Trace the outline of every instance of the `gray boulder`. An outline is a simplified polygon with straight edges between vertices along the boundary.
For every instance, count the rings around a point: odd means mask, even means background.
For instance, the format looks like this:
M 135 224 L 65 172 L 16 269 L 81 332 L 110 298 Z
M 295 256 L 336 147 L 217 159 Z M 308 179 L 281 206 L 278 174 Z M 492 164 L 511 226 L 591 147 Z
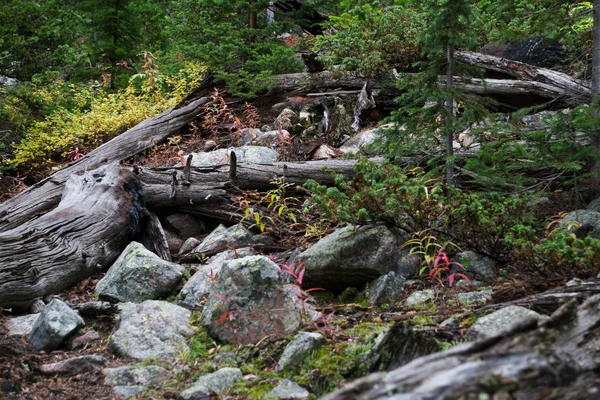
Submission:
M 478 279 L 483 280 L 494 279 L 496 275 L 496 265 L 494 261 L 489 258 L 480 255 L 472 251 L 465 251 L 457 254 L 455 258 L 465 267 L 465 271 L 462 271 L 471 279 Z
M 392 271 L 397 272 L 399 276 L 410 277 L 418 271 L 419 261 L 417 256 L 410 256 L 408 248 L 402 246 L 410 237 L 398 230 L 381 225 L 368 225 L 359 227 L 350 226 L 339 229 L 325 237 L 290 261 L 296 263 L 305 262 L 306 274 L 304 282 L 304 287 L 319 287 L 336 292 L 340 292 L 349 286 L 360 287 L 373 280 Z
M 490 288 L 485 290 L 476 291 L 468 292 L 462 292 L 457 295 L 458 301 L 461 304 L 466 306 L 473 305 L 481 306 L 484 305 L 492 300 L 492 296 L 493 292 Z
M 138 302 L 150 299 L 155 299 L 168 296 L 175 288 L 183 276 L 184 267 L 174 263 L 163 260 L 140 244 L 135 241 L 128 245 L 108 271 L 103 279 L 98 282 L 95 293 L 98 298 L 114 302 Z
M 80 315 L 59 299 L 53 299 L 44 309 L 37 319 L 29 335 L 28 339 L 32 346 L 37 350 L 51 351 L 59 347 L 61 343 L 78 329 L 84 326 L 84 322 Z
M 127 303 L 122 306 L 121 316 L 110 337 L 109 348 L 112 352 L 142 360 L 153 357 L 162 358 L 174 358 L 188 349 L 186 339 L 192 336 L 194 332 L 191 327 L 189 321 L 191 314 L 189 310 L 164 301 L 149 300 L 139 304 Z
M 243 146 L 235 148 L 220 149 L 209 152 L 192 153 L 192 158 L 191 167 L 202 167 L 229 164 L 231 151 L 235 151 L 237 162 L 245 162 L 263 164 L 268 164 L 276 162 L 278 158 L 278 153 L 274 150 L 267 147 L 257 146 Z
M 105 368 L 103 371 L 105 378 L 105 384 L 112 386 L 115 394 L 127 398 L 132 397 L 148 389 L 149 386 L 158 386 L 168 379 L 169 373 L 166 369 L 158 366 L 149 366 L 129 365 L 116 368 Z
M 372 144 L 382 136 L 382 131 L 392 128 L 392 124 L 387 124 L 379 127 L 361 132 L 357 134 L 342 145 L 339 149 L 343 154 L 349 153 L 364 154 L 371 156 L 375 155 L 375 153 L 367 147 Z
M 220 225 L 204 239 L 201 244 L 192 250 L 191 254 L 196 254 L 213 255 L 220 252 L 234 248 L 261 246 L 266 246 L 272 244 L 272 240 L 265 235 L 257 235 L 250 232 L 241 225 L 235 225 L 228 228 L 222 225 Z
M 284 379 L 281 383 L 268 393 L 269 396 L 277 398 L 283 400 L 303 400 L 308 399 L 309 392 L 294 382 L 287 379 Z
M 471 341 L 487 337 L 493 336 L 513 326 L 526 318 L 533 318 L 538 319 L 542 318 L 539 314 L 534 311 L 518 306 L 508 306 L 478 319 L 470 328 L 467 334 L 467 339 Z
M 561 220 L 568 229 L 578 237 L 581 238 L 588 236 L 594 238 L 600 238 L 600 212 L 587 209 L 585 210 L 578 210 L 570 212 Z
M 28 336 L 31 332 L 34 325 L 40 314 L 36 313 L 8 319 L 6 323 L 7 331 L 7 336 Z
M 392 271 L 387 274 L 382 276 L 371 283 L 369 287 L 369 293 L 368 300 L 371 305 L 379 305 L 396 301 L 404 291 L 404 287 L 407 279 L 394 271 Z
M 263 256 L 251 256 L 243 258 L 225 262 L 213 287 L 204 308 L 202 315 L 202 322 L 207 328 L 210 335 L 226 343 L 244 344 L 256 343 L 266 336 L 281 337 L 297 332 L 303 321 L 303 314 L 302 303 L 293 292 L 293 288 L 285 284 L 280 277 L 280 268 L 268 258 Z M 304 311 L 308 314 L 313 310 L 308 306 Z
M 287 345 L 277 364 L 276 373 L 288 369 L 292 369 L 301 364 L 311 353 L 319 348 L 325 339 L 321 334 L 312 332 L 301 332 L 295 336 L 293 340 Z
M 210 257 L 205 265 L 201 265 L 197 268 L 197 272 L 189 279 L 181 290 L 180 295 L 183 299 L 181 305 L 188 308 L 199 308 L 204 300 L 208 295 L 211 288 L 214 283 L 213 281 L 218 275 L 224 262 L 238 258 L 242 258 L 248 256 L 255 255 L 256 251 L 252 248 L 243 248 L 235 251 L 229 250 L 219 253 L 214 256 Z
M 229 368 L 227 367 L 210 374 L 205 375 L 198 378 L 192 387 L 182 392 L 179 397 L 182 400 L 194 400 L 210 394 L 219 394 L 235 384 L 242 376 L 241 370 L 237 368 Z
M 166 217 L 166 227 L 183 240 L 185 240 L 190 237 L 200 236 L 206 233 L 206 228 L 203 222 L 198 220 L 191 215 L 182 213 L 175 213 Z
M 191 237 L 184 241 L 179 250 L 179 255 L 182 255 L 191 251 L 202 243 L 201 241 L 193 237 Z
M 410 294 L 405 301 L 405 306 L 412 306 L 424 303 L 434 299 L 435 295 L 434 290 L 430 289 L 425 289 L 427 290 L 416 291 Z

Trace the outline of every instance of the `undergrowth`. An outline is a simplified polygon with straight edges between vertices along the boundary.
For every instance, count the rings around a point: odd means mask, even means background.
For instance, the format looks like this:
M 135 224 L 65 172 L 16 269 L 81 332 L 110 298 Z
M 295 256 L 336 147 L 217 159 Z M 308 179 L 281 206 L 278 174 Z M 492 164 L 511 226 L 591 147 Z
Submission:
M 543 221 L 536 221 L 534 216 L 533 195 L 504 195 L 494 192 L 470 192 L 454 186 L 445 185 L 437 178 L 419 168 L 405 169 L 390 163 L 378 164 L 361 159 L 354 167 L 355 177 L 347 181 L 339 174 L 335 179 L 333 188 L 320 185 L 314 181 L 308 181 L 305 186 L 313 192 L 312 201 L 319 206 L 326 217 L 341 223 L 357 225 L 373 223 L 385 223 L 394 225 L 408 232 L 426 231 L 428 236 L 436 243 L 452 243 L 455 249 L 472 250 L 498 261 L 503 266 L 523 267 L 529 272 L 546 276 L 556 274 L 572 276 L 592 271 L 600 254 L 600 240 L 591 237 L 581 238 L 574 233 L 572 227 L 565 224 L 554 224 L 545 228 Z M 426 253 L 433 265 L 438 247 Z M 449 260 L 444 251 L 444 260 Z

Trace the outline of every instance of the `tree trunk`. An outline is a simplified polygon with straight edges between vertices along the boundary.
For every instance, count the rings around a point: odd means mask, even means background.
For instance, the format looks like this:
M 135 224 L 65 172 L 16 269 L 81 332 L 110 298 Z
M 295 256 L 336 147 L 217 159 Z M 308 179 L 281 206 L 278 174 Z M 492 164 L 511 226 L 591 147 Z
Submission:
M 598 110 L 598 102 L 599 100 L 598 95 L 600 92 L 600 0 L 594 0 L 593 5 L 593 18 L 594 22 L 593 29 L 593 42 L 592 65 L 592 99 L 596 108 L 594 115 L 595 119 L 600 119 L 600 113 Z M 591 162 L 592 166 L 591 170 L 596 174 L 600 173 L 599 159 L 600 157 L 600 128 L 596 127 L 592 134 L 591 140 L 594 151 Z M 600 176 L 595 176 L 592 181 L 594 190 L 598 195 L 600 192 Z
M 73 174 L 66 183 L 61 201 L 55 209 L 32 221 L 24 223 L 16 228 L 0 233 L 0 307 L 25 308 L 35 299 L 52 293 L 56 293 L 75 284 L 84 279 L 109 267 L 131 240 L 132 236 L 139 232 L 141 221 L 146 213 L 141 185 L 133 173 L 114 163 L 79 175 Z
M 445 124 L 446 137 L 445 140 L 446 162 L 446 184 L 453 185 L 454 168 L 454 164 L 452 159 L 453 155 L 453 135 L 454 137 L 453 127 L 455 118 L 454 113 L 454 106 L 455 100 L 452 95 L 445 100 L 445 109 L 446 113 Z M 451 93 L 454 88 L 453 76 L 454 56 L 454 50 L 452 44 L 448 42 L 447 47 L 447 54 L 446 87 Z

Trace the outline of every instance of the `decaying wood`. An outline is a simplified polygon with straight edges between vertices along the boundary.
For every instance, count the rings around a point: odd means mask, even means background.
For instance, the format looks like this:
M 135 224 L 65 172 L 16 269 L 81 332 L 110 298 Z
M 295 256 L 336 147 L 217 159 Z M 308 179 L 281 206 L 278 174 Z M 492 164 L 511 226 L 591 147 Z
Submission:
M 278 162 L 270 164 L 237 163 L 234 182 L 230 178 L 230 165 L 226 164 L 209 167 L 203 167 L 191 168 L 186 179 L 183 167 L 163 168 L 139 168 L 139 178 L 142 183 L 149 208 L 210 203 L 226 200 L 221 196 L 226 196 L 229 189 L 232 185 L 240 189 L 272 189 L 274 179 L 283 177 L 287 183 L 303 185 L 307 179 L 312 179 L 321 184 L 332 185 L 336 174 L 340 174 L 347 178 L 353 177 L 353 170 L 356 160 L 321 160 L 317 161 L 293 162 Z M 175 181 L 174 194 L 172 191 L 172 181 Z M 381 159 L 372 159 L 377 162 Z
M 575 280 L 568 285 L 562 286 L 536 294 L 520 298 L 516 300 L 489 305 L 482 307 L 477 310 L 479 312 L 506 307 L 512 305 L 522 306 L 533 310 L 542 314 L 550 314 L 566 303 L 572 300 L 576 300 L 580 302 L 589 297 L 600 294 L 600 281 L 590 281 L 586 282 Z M 501 296 L 501 293 L 494 293 L 494 298 Z M 499 289 L 498 292 L 503 291 L 503 289 Z
M 75 284 L 84 279 L 109 267 L 140 229 L 140 222 L 146 213 L 141 186 L 133 173 L 114 163 L 80 175 L 73 174 L 66 183 L 61 201 L 55 209 L 35 220 L 24 223 L 17 227 L 0 233 L 0 307 L 26 307 L 35 299 L 52 293 L 56 293 Z
M 547 321 L 539 322 L 532 318 L 524 320 L 516 326 L 492 337 L 454 347 L 446 351 L 419 358 L 403 366 L 388 372 L 368 375 L 323 398 L 323 400 L 444 399 L 477 399 L 482 397 L 524 399 L 588 399 L 595 396 L 589 388 L 597 388 L 600 381 L 596 371 L 600 365 L 600 334 L 597 328 L 600 324 L 600 294 L 587 299 L 579 307 L 576 300 L 572 300 L 562 306 Z
M 591 83 L 574 78 L 566 74 L 556 71 L 544 68 L 540 68 L 524 63 L 490 55 L 479 53 L 461 51 L 457 51 L 455 54 L 456 59 L 462 62 L 479 67 L 513 76 L 522 81 L 527 81 L 543 83 L 551 86 L 553 92 L 563 93 L 562 95 L 570 98 L 572 103 L 578 104 L 588 102 L 591 98 Z
M 182 107 L 168 110 L 157 116 L 146 120 L 87 154 L 79 160 L 60 170 L 16 196 L 0 205 L 0 232 L 14 228 L 46 212 L 54 207 L 59 203 L 64 184 L 73 173 L 81 173 L 86 170 L 90 170 L 102 165 L 116 161 L 121 161 L 131 158 L 137 154 L 142 152 L 163 141 L 198 116 L 200 111 L 199 107 L 209 101 L 205 96 L 193 101 Z
M 169 249 L 167 238 L 161 223 L 155 212 L 149 212 L 145 224 L 142 228 L 141 237 L 135 239 L 162 259 L 167 261 L 171 261 L 171 255 Z
M 498 57 L 472 52 L 456 52 L 456 60 L 469 64 L 515 77 L 517 79 L 473 79 L 468 81 L 459 77 L 454 77 L 457 81 L 457 87 L 469 93 L 490 96 L 539 96 L 538 104 L 549 100 L 560 99 L 568 104 L 577 104 L 589 101 L 591 94 L 589 82 L 582 81 L 560 72 Z M 312 92 L 306 96 L 313 97 L 344 95 L 355 93 L 366 83 L 377 92 L 374 99 L 378 102 L 391 100 L 401 93 L 396 86 L 396 79 L 394 73 L 384 74 L 374 77 L 367 77 L 350 74 L 338 74 L 327 71 L 316 73 L 300 73 L 275 76 L 272 89 L 292 92 L 307 91 Z M 440 75 L 440 83 L 444 83 L 446 78 Z

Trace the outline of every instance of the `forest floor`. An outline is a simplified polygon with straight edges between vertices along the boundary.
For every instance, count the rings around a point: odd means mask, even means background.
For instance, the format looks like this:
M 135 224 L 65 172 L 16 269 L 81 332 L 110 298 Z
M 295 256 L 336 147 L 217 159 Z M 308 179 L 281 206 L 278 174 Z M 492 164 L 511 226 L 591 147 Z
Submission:
M 52 399 L 62 400 L 79 399 L 117 399 L 111 386 L 105 384 L 102 370 L 98 369 L 93 372 L 81 373 L 70 376 L 46 376 L 40 370 L 38 366 L 73 357 L 85 355 L 100 355 L 106 358 L 106 367 L 116 367 L 138 362 L 136 360 L 115 356 L 108 349 L 108 339 L 116 321 L 115 316 L 101 316 L 86 320 L 85 330 L 99 332 L 99 338 L 74 349 L 64 349 L 48 353 L 34 351 L 24 337 L 10 337 L 6 335 L 5 323 L 9 315 L 0 311 L 0 399 L 29 399 L 33 400 Z M 421 315 L 441 320 L 453 314 L 474 311 L 473 307 L 445 307 L 444 297 L 452 298 L 455 294 L 454 290 L 446 292 L 441 291 L 436 302 L 440 306 L 434 311 L 419 311 L 401 306 L 403 298 L 398 299 L 398 303 L 383 309 L 335 300 L 318 300 L 318 308 L 335 311 L 335 317 L 330 320 L 328 341 L 333 342 L 347 340 L 341 332 L 353 324 L 368 321 L 383 322 L 407 320 Z M 206 142 L 213 137 L 200 137 L 193 125 L 168 143 L 156 146 L 145 155 L 142 165 L 149 167 L 162 167 L 175 165 L 181 161 L 181 155 L 203 150 Z M 564 279 L 546 280 L 536 276 L 513 273 L 499 281 L 486 283 L 494 288 L 493 303 L 500 303 L 543 291 L 563 283 Z M 69 290 L 57 295 L 66 302 L 74 304 L 95 300 L 94 295 L 95 284 L 103 277 L 99 275 L 87 279 Z M 191 385 L 196 371 L 188 365 L 179 377 L 178 387 L 143 395 L 137 398 L 176 398 L 181 390 Z M 21 178 L 0 177 L 0 203 L 26 188 Z M 568 193 L 558 193 L 551 203 L 556 210 L 563 211 L 570 202 Z M 282 244 L 292 249 L 306 242 L 317 241 L 317 237 L 300 236 L 296 239 Z M 226 135 L 218 142 L 219 147 L 236 145 L 236 137 Z M 455 338 L 460 341 L 465 331 L 452 332 Z M 432 286 L 423 282 L 412 291 Z M 248 194 L 244 196 L 260 199 L 264 194 Z M 326 225 L 323 232 L 330 232 L 333 225 Z M 467 288 L 458 288 L 455 290 L 470 290 Z M 183 363 L 180 359 L 173 363 Z M 231 398 L 242 399 L 238 396 Z

